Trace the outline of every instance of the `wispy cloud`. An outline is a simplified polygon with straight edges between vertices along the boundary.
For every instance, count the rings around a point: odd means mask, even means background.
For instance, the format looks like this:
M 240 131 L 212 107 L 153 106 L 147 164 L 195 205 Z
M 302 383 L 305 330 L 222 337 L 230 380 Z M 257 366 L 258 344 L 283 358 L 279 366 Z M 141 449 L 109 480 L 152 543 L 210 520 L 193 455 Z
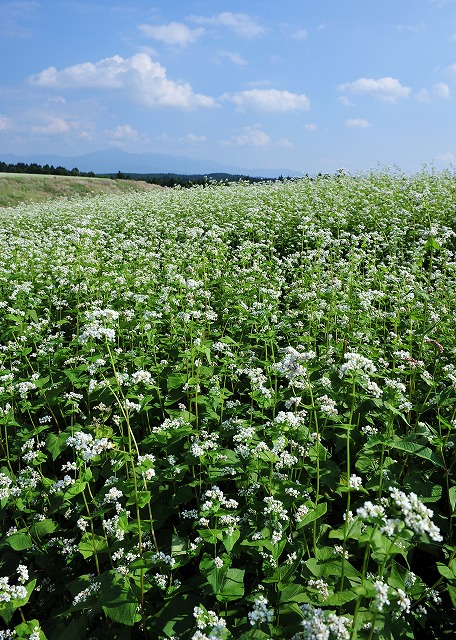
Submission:
M 308 37 L 308 33 L 307 29 L 303 28 L 299 28 L 292 33 L 291 38 L 297 40 L 304 40 Z
M 31 36 L 33 31 L 25 24 L 34 19 L 40 7 L 40 2 L 32 0 L 24 0 L 20 1 L 2 2 L 0 6 L 0 34 L 5 37 L 22 38 L 26 38 Z
M 431 4 L 432 4 L 437 8 L 439 9 L 451 4 L 455 4 L 454 3 L 456 0 L 430 0 Z
M 265 147 L 271 145 L 271 140 L 270 136 L 260 129 L 258 125 L 252 127 L 250 126 L 243 128 L 242 133 L 233 137 L 229 140 L 222 143 L 229 146 L 235 145 L 236 146 L 261 147 Z
M 139 28 L 146 36 L 162 42 L 167 45 L 183 47 L 194 42 L 204 34 L 204 29 L 202 28 L 191 29 L 183 23 L 171 22 L 167 24 L 157 25 L 143 24 L 139 25 Z
M 455 163 L 456 161 L 456 157 L 454 153 L 450 152 L 445 152 L 441 154 L 437 156 L 436 155 L 436 160 L 446 163 Z
M 422 23 L 419 23 L 415 24 L 405 24 L 397 25 L 395 29 L 401 32 L 406 31 L 414 33 L 422 33 L 425 29 L 425 25 Z
M 88 62 L 67 67 L 59 71 L 56 67 L 50 67 L 29 78 L 30 84 L 41 87 L 70 89 L 88 87 L 103 89 L 123 90 L 129 96 L 149 107 L 158 107 L 163 106 L 187 109 L 202 107 L 212 107 L 216 105 L 215 99 L 209 96 L 193 92 L 192 87 L 187 83 L 174 81 L 167 78 L 166 68 L 151 59 L 147 53 L 140 53 L 128 58 L 123 58 L 117 55 L 94 63 Z
M 197 135 L 192 133 L 188 133 L 184 138 L 182 138 L 183 141 L 193 143 L 202 143 L 207 141 L 207 137 L 203 135 Z
M 284 148 L 293 148 L 294 146 L 292 142 L 287 138 L 283 138 L 279 140 L 278 139 L 277 145 Z
M 439 82 L 434 85 L 433 89 L 437 96 L 445 99 L 449 99 L 450 97 L 450 90 L 449 85 L 443 82 Z
M 288 91 L 282 91 L 274 89 L 253 89 L 231 94 L 224 94 L 220 99 L 231 101 L 241 110 L 253 109 L 258 111 L 279 112 L 284 112 L 310 109 L 310 100 L 306 95 L 292 93 Z
M 243 13 L 222 12 L 215 16 L 210 17 L 200 16 L 190 16 L 189 20 L 197 24 L 218 27 L 227 27 L 237 35 L 242 37 L 253 38 L 267 34 L 267 29 L 259 24 L 256 20 L 247 14 Z
M 11 119 L 6 117 L 0 116 L 0 132 L 5 131 L 6 131 L 12 128 L 12 123 Z
M 223 51 L 217 51 L 217 59 L 223 59 L 221 58 L 227 59 L 234 64 L 241 66 L 245 66 L 249 63 L 237 52 Z
M 361 78 L 353 82 L 340 84 L 338 88 L 343 91 L 356 94 L 364 94 L 371 95 L 383 101 L 395 102 L 397 99 L 408 97 L 411 91 L 409 87 L 403 86 L 396 78 L 388 77 L 383 77 L 379 79 L 365 78 Z
M 370 127 L 370 123 L 365 119 L 357 118 L 353 118 L 355 119 L 349 119 L 345 120 L 345 125 L 350 128 L 366 128 Z

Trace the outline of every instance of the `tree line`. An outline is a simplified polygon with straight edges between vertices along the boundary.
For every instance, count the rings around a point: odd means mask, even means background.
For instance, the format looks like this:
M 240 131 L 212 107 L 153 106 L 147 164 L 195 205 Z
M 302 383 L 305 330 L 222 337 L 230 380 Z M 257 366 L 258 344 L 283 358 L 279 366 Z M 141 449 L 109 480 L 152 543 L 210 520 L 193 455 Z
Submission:
M 60 166 L 55 167 L 48 164 L 42 165 L 35 163 L 29 163 L 20 162 L 13 164 L 0 161 L 0 173 L 19 173 L 34 174 L 55 175 L 68 176 L 91 177 L 95 177 L 95 173 L 91 171 L 89 172 L 82 172 L 75 168 L 69 170 L 64 167 Z
M 242 181 L 250 183 L 262 182 L 268 179 L 261 177 L 252 177 L 247 175 L 223 173 L 195 174 L 157 173 L 137 174 L 139 173 L 126 173 L 119 171 L 116 173 L 96 174 L 92 171 L 88 172 L 83 172 L 76 168 L 70 170 L 64 167 L 60 166 L 55 167 L 49 164 L 41 165 L 37 163 L 29 163 L 19 162 L 14 164 L 0 161 L 0 173 L 17 173 L 85 177 L 103 177 L 112 179 L 135 180 L 139 180 L 166 187 L 172 187 L 179 186 L 187 188 L 197 185 L 205 186 L 211 184 L 229 182 L 238 182 Z M 277 180 L 285 180 L 281 175 Z

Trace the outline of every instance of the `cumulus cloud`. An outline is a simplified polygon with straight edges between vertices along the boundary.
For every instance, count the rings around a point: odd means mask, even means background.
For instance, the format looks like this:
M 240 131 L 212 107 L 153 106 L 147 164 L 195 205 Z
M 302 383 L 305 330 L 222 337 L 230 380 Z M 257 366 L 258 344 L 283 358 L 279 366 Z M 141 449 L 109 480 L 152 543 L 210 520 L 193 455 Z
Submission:
M 90 88 L 124 90 L 130 96 L 149 107 L 168 106 L 187 109 L 199 107 L 212 107 L 216 104 L 214 98 L 202 94 L 194 93 L 191 86 L 187 83 L 174 81 L 167 78 L 166 68 L 157 62 L 153 61 L 147 53 L 139 53 L 129 58 L 123 58 L 118 55 L 95 62 L 88 62 L 75 65 L 59 70 L 55 67 L 50 67 L 29 78 L 29 82 L 36 86 L 54 88 Z
M 178 46 L 183 47 L 196 41 L 204 32 L 204 28 L 190 29 L 186 24 L 175 22 L 170 22 L 169 24 L 157 25 L 157 26 L 146 24 L 139 25 L 139 29 L 147 36 L 171 46 Z
M 62 118 L 58 118 L 50 118 L 47 124 L 42 126 L 35 126 L 31 128 L 34 133 L 49 135 L 58 135 L 69 132 L 71 128 L 70 124 Z
M 139 137 L 139 132 L 128 124 L 124 125 L 119 125 L 115 130 L 111 132 L 111 137 L 115 140 L 137 140 Z
M 270 145 L 271 141 L 271 138 L 257 126 L 251 127 L 243 127 L 243 132 L 237 136 L 233 136 L 229 141 L 224 141 L 226 145 L 244 146 L 255 147 L 264 147 Z
M 348 127 L 353 128 L 366 128 L 370 126 L 369 122 L 367 120 L 359 118 L 356 118 L 352 119 L 347 119 L 344 124 Z
M 229 28 L 237 35 L 244 37 L 252 38 L 264 35 L 266 33 L 266 29 L 260 25 L 257 21 L 247 14 L 243 13 L 223 12 L 213 17 L 197 16 L 191 16 L 190 20 L 197 24 L 212 26 L 220 26 Z
M 285 112 L 310 109 L 310 103 L 309 99 L 306 95 L 292 93 L 288 91 L 281 91 L 274 89 L 252 89 L 233 94 L 224 94 L 221 99 L 233 102 L 242 111 L 248 109 L 271 112 Z
M 383 101 L 395 102 L 397 99 L 408 97 L 411 91 L 410 87 L 402 86 L 398 79 L 390 77 L 383 77 L 379 79 L 365 78 L 361 78 L 353 82 L 349 83 L 340 84 L 338 88 L 343 91 L 356 94 L 366 94 L 371 95 Z
M 451 95 L 450 88 L 446 83 L 440 82 L 433 85 L 432 90 L 427 89 L 423 89 L 415 94 L 415 96 L 419 101 L 427 103 L 431 102 L 432 97 L 442 98 L 445 99 L 449 99 Z
M 313 123 L 308 123 L 304 125 L 304 128 L 309 131 L 314 131 L 318 129 L 317 125 Z

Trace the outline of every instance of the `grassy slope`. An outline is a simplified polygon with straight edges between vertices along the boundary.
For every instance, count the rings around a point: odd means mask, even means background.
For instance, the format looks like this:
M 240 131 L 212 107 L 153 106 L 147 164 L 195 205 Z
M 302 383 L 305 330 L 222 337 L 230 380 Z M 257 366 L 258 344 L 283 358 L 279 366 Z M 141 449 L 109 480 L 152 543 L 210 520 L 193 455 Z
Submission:
M 51 198 L 83 196 L 101 193 L 122 193 L 134 190 L 147 190 L 153 188 L 162 188 L 142 181 L 116 180 L 105 178 L 93 178 L 7 173 L 0 173 L 0 207 L 14 206 L 22 202 L 40 202 Z

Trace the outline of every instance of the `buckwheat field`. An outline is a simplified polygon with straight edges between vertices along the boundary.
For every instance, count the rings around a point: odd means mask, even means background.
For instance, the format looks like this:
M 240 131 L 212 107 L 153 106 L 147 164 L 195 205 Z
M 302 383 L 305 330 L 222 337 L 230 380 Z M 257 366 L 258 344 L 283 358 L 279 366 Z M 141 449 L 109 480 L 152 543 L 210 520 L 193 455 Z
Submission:
M 33 640 L 134 639 L 167 640 L 363 640 L 442 639 L 456 637 L 455 447 L 456 443 L 456 181 L 453 173 L 423 172 L 413 176 L 382 170 L 359 176 L 343 174 L 252 185 L 241 183 L 59 201 L 0 210 L 0 509 L 0 637 Z

